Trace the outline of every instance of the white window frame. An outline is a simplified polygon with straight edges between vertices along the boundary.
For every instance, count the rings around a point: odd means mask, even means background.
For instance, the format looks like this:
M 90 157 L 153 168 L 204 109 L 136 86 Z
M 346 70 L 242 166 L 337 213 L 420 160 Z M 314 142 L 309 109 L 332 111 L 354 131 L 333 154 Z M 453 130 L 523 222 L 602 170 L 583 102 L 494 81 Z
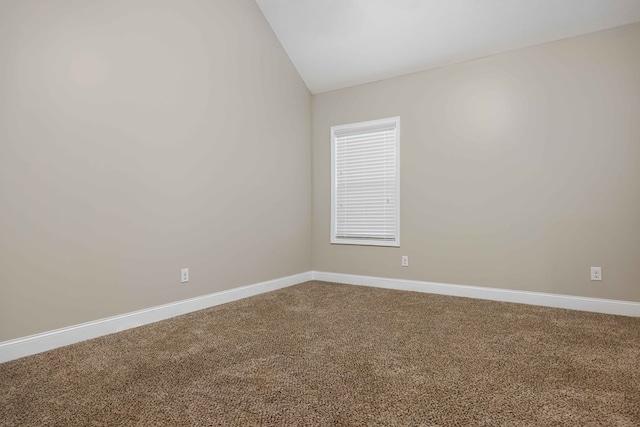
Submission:
M 391 117 L 382 119 L 336 126 L 331 127 L 331 229 L 330 244 L 337 244 L 373 246 L 400 247 L 400 117 Z M 337 166 L 336 150 L 337 138 L 346 134 L 363 132 L 373 130 L 378 130 L 387 129 L 392 126 L 395 131 L 395 184 L 394 188 L 395 196 L 393 211 L 394 215 L 393 234 L 393 240 L 386 239 L 364 238 L 358 238 L 338 237 L 336 232 L 337 224 Z

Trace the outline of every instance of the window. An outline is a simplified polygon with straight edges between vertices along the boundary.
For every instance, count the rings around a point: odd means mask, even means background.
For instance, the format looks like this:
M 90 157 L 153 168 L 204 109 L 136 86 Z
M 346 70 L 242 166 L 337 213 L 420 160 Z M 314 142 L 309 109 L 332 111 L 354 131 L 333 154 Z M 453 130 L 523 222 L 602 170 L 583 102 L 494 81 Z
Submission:
M 399 167 L 400 117 L 331 127 L 332 169 L 332 198 L 331 243 L 400 247 L 399 230 Z

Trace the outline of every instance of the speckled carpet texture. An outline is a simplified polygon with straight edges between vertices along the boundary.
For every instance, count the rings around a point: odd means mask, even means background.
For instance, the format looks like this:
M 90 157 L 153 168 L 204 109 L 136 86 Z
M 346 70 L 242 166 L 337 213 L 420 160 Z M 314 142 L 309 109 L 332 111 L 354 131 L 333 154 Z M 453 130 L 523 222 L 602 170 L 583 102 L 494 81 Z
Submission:
M 319 282 L 310 282 L 6 363 L 0 365 L 0 426 L 538 426 L 640 426 L 640 319 L 514 304 Z

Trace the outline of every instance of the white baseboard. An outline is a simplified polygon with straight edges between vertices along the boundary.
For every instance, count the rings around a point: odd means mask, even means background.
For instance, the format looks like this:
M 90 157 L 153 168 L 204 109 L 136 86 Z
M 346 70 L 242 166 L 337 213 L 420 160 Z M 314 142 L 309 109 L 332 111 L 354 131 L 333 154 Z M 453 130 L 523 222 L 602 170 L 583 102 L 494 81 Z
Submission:
M 0 343 L 0 363 L 90 339 L 136 327 L 271 291 L 291 286 L 311 280 L 316 280 L 391 289 L 518 303 L 636 317 L 640 317 L 640 303 L 634 302 L 543 293 L 483 287 L 355 275 L 313 271 L 303 273 L 219 292 L 85 323 Z
M 317 280 L 340 283 L 428 293 L 481 299 L 543 306 L 618 315 L 640 317 L 640 303 L 623 301 L 554 294 L 472 286 L 387 278 L 312 271 L 312 280 Z
M 184 314 L 290 286 L 311 280 L 311 272 L 303 273 L 219 292 L 124 314 L 85 323 L 29 336 L 0 343 L 0 363 L 90 339 L 155 322 Z

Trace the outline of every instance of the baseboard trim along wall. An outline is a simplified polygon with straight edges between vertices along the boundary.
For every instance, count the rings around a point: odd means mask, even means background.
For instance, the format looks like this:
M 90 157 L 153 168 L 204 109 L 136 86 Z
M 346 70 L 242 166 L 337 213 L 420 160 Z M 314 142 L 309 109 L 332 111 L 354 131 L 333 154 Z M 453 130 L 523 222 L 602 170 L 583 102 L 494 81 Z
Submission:
M 634 302 L 564 295 L 503 289 L 442 283 L 397 279 L 313 271 L 312 276 L 314 280 L 392 289 L 482 299 L 497 301 L 518 303 L 593 312 L 636 317 L 640 317 L 640 303 Z
M 0 363 L 90 339 L 136 327 L 241 299 L 305 282 L 311 280 L 311 272 L 303 273 L 219 292 L 163 305 L 124 314 L 72 326 L 33 335 L 0 343 Z
M 513 290 L 431 282 L 313 271 L 303 273 L 219 292 L 81 324 L 25 337 L 0 343 L 0 363 L 109 334 L 114 333 L 188 313 L 313 280 L 400 290 L 518 303 L 636 317 L 640 317 L 640 303 L 623 301 Z

